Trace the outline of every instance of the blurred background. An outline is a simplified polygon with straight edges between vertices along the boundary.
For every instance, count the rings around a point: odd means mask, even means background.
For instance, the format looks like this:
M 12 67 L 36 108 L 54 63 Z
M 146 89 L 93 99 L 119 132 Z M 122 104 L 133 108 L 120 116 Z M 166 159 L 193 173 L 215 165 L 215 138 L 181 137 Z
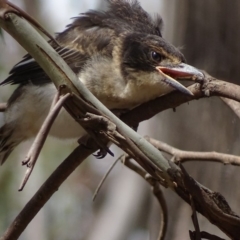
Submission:
M 148 186 L 139 176 L 127 169 L 119 163 L 114 169 L 108 178 L 96 200 L 92 203 L 92 196 L 99 182 L 109 167 L 115 159 L 109 156 L 101 160 L 93 158 L 87 160 L 71 175 L 34 219 L 19 239 L 32 240 L 67 240 L 154 240 L 157 236 L 160 219 L 159 209 Z M 240 17 L 239 13 L 240 1 L 216 0 L 209 1 L 173 0 L 141 0 L 142 7 L 153 15 L 158 13 L 163 17 L 164 25 L 163 36 L 182 50 L 189 64 L 205 70 L 215 77 L 233 82 L 239 83 L 240 43 Z M 195 101 L 177 108 L 176 112 L 168 110 L 141 124 L 139 131 L 143 136 L 147 134 L 155 138 L 182 149 L 200 151 L 217 151 L 239 155 L 239 119 L 216 97 L 203 100 Z M 61 162 L 76 146 L 76 142 L 62 142 L 56 139 L 49 138 L 31 176 L 23 192 L 17 192 L 18 187 L 26 170 L 21 164 L 31 143 L 27 142 L 19 146 L 4 165 L 0 169 L 0 236 L 7 227 L 45 180 Z M 11 0 L 17 5 L 25 10 L 36 19 L 52 34 L 63 30 L 65 26 L 71 22 L 70 18 L 90 9 L 106 9 L 106 2 L 102 0 Z M 190 175 L 203 184 L 215 191 L 221 192 L 236 213 L 240 214 L 239 207 L 240 196 L 238 187 L 240 183 L 239 171 L 237 167 L 223 165 L 214 163 L 194 163 L 184 164 Z M 188 230 L 193 228 L 191 220 L 191 208 L 170 190 L 164 189 L 169 211 L 169 225 L 166 240 L 184 240 L 189 239 Z M 4 80 L 12 66 L 18 62 L 26 52 L 5 32 L 0 40 L 0 81 Z M 227 239 L 227 237 L 205 219 L 199 215 L 200 226 L 202 231 L 207 231 Z M 5 86 L 0 88 L 0 102 L 6 102 L 15 86 Z M 116 157 L 121 153 L 117 148 L 111 147 Z M 0 125 L 4 119 L 0 114 Z

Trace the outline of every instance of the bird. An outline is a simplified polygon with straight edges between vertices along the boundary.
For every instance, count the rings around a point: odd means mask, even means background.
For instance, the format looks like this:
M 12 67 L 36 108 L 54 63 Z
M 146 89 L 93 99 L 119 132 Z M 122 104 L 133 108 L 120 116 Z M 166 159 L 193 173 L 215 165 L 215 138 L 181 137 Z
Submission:
M 175 90 L 179 91 L 184 94 L 193 95 L 190 91 L 177 80 L 184 78 L 202 77 L 202 73 L 192 66 L 187 64 L 183 54 L 175 47 L 162 37 L 163 19 L 158 15 L 153 17 L 145 11 L 137 0 L 107 0 L 108 6 L 106 11 L 90 10 L 74 18 L 71 24 L 67 25 L 64 31 L 56 34 L 57 45 L 53 41 L 49 42 L 56 51 L 65 61 L 77 76 L 79 80 L 105 105 L 111 110 L 129 110 L 143 103 Z M 9 98 L 4 116 L 4 123 L 0 130 L 0 164 L 4 163 L 17 145 L 36 136 L 50 109 L 51 104 L 57 91 L 51 80 L 35 60 L 28 53 L 21 61 L 14 66 L 5 80 L 1 82 L 0 86 L 8 84 L 18 84 L 17 88 Z M 49 134 L 54 137 L 62 139 L 77 139 L 86 134 L 85 130 L 70 116 L 66 110 L 62 108 L 52 127 Z

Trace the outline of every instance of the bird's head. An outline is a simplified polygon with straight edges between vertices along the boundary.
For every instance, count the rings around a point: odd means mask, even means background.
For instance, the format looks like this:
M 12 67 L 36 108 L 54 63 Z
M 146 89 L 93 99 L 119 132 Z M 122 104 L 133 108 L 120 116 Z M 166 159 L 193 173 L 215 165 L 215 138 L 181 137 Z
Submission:
M 185 94 L 192 95 L 192 93 L 183 85 L 178 81 L 181 79 L 192 79 L 204 76 L 201 72 L 185 63 L 184 57 L 179 50 L 162 38 L 161 30 L 163 22 L 160 16 L 152 17 L 142 8 L 137 0 L 106 0 L 109 3 L 108 10 L 103 12 L 95 11 L 90 11 L 81 15 L 75 19 L 73 23 L 62 33 L 58 35 L 58 41 L 77 50 L 84 57 L 84 61 L 77 63 L 75 58 L 71 59 L 70 65 L 76 68 L 78 76 L 84 83 L 104 104 L 110 108 L 131 108 L 172 91 L 177 90 Z M 73 54 L 66 54 L 72 57 Z M 77 59 L 83 59 L 82 56 Z M 82 67 L 79 72 L 79 66 Z
M 122 73 L 132 86 L 137 89 L 137 90 L 140 95 L 140 88 L 144 89 L 147 94 L 151 95 L 151 92 L 157 96 L 163 95 L 175 89 L 185 94 L 193 95 L 190 91 L 177 80 L 183 79 L 190 79 L 194 80 L 196 78 L 203 77 L 203 74 L 195 68 L 187 64 L 183 55 L 179 50 L 169 43 L 160 36 L 142 33 L 128 33 L 123 38 L 121 50 L 121 69 Z

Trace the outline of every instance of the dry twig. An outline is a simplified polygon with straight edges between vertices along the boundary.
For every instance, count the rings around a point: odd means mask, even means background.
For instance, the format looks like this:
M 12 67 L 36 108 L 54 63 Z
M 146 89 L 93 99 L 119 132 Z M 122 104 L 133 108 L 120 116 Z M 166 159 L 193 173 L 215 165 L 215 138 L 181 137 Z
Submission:
M 115 160 L 108 170 L 107 172 L 102 179 L 99 184 L 97 188 L 94 193 L 92 200 L 92 201 L 96 201 L 95 200 L 100 190 L 103 185 L 103 184 L 109 175 L 112 170 L 120 159 L 119 157 L 117 160 Z
M 148 182 L 152 188 L 152 190 L 159 203 L 161 210 L 161 220 L 160 224 L 158 237 L 157 240 L 164 240 L 166 234 L 167 228 L 168 218 L 167 205 L 164 196 L 160 187 L 160 186 L 159 182 L 150 175 L 142 168 L 135 163 L 131 161 L 131 158 L 127 155 L 123 155 L 120 157 L 123 164 L 138 174 Z
M 199 224 L 197 216 L 196 207 L 195 209 L 195 204 L 191 195 L 190 194 L 190 199 L 192 211 L 192 216 L 191 216 L 195 230 L 195 234 L 193 239 L 191 240 L 201 240 L 201 236 Z
M 51 108 L 48 115 L 42 125 L 30 149 L 25 159 L 22 163 L 23 165 L 27 165 L 27 170 L 25 174 L 25 176 L 19 188 L 19 191 L 22 191 L 28 180 L 32 172 L 38 157 L 43 146 L 48 135 L 52 125 L 58 114 L 63 106 L 64 102 L 70 97 L 69 93 L 59 98 L 59 99 L 56 103 L 56 105 Z M 53 101 L 56 101 L 55 97 Z
M 153 139 L 147 136 L 145 138 L 152 144 L 161 151 L 172 155 L 173 157 L 174 162 L 178 163 L 179 162 L 184 163 L 182 162 L 193 161 L 209 161 L 220 162 L 226 165 L 229 164 L 233 165 L 240 166 L 240 157 L 233 155 L 215 152 L 202 152 L 184 151 L 173 147 L 165 143 L 158 140 Z
M 133 126 L 142 121 L 149 119 L 158 113 L 163 111 L 167 109 L 175 108 L 184 103 L 190 102 L 190 101 L 208 97 L 217 96 L 226 98 L 234 100 L 240 103 L 240 86 L 235 84 L 219 80 L 212 77 L 206 74 L 203 84 L 196 83 L 188 87 L 191 92 L 192 92 L 194 96 L 188 96 L 176 91 L 143 104 L 137 107 L 131 111 L 126 113 L 121 116 L 121 120 L 127 123 L 128 125 Z
M 239 119 L 240 117 L 240 103 L 237 101 L 231 99 L 220 97 L 223 102 L 236 114 Z

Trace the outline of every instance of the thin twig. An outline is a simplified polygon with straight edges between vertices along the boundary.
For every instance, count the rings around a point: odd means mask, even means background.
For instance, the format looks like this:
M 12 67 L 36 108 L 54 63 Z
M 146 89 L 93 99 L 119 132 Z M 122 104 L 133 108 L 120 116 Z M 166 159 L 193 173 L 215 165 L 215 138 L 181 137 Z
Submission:
M 190 196 L 191 205 L 192 211 L 192 216 L 191 216 L 195 230 L 195 236 L 194 240 L 201 240 L 201 236 L 199 224 L 196 211 L 195 204 L 191 195 Z
M 109 176 L 110 173 L 120 159 L 122 157 L 119 157 L 119 158 L 115 160 L 106 173 L 100 182 L 97 188 L 94 193 L 92 200 L 92 201 L 96 201 L 95 200 L 100 190 L 103 185 L 103 184 L 108 176 Z
M 28 180 L 32 172 L 38 157 L 47 137 L 53 123 L 62 107 L 64 103 L 70 96 L 70 94 L 68 93 L 59 99 L 59 100 L 56 104 L 50 111 L 48 115 L 42 125 L 30 149 L 25 159 L 22 164 L 25 165 L 27 164 L 28 169 L 27 170 L 24 177 L 22 182 L 19 188 L 19 191 L 22 191 Z
M 159 232 L 157 240 L 164 240 L 166 233 L 167 229 L 168 217 L 167 205 L 163 194 L 158 181 L 148 174 L 145 170 L 135 163 L 131 161 L 131 158 L 127 155 L 123 155 L 120 157 L 123 164 L 138 174 L 143 178 L 151 185 L 153 193 L 157 199 L 161 209 L 161 219 L 160 223 Z
M 209 161 L 218 162 L 222 163 L 226 165 L 229 164 L 233 165 L 240 166 L 240 157 L 233 155 L 215 152 L 202 152 L 184 151 L 173 147 L 165 143 L 151 138 L 147 136 L 146 135 L 146 139 L 157 148 L 161 151 L 170 154 L 174 156 L 174 158 L 173 158 L 175 162 L 179 162 L 196 161 Z
M 155 180 L 155 184 L 153 188 L 153 192 L 155 196 L 160 204 L 161 209 L 160 216 L 161 220 L 159 230 L 158 236 L 157 240 L 164 240 L 164 239 L 166 235 L 168 223 L 168 214 L 166 201 L 164 197 L 163 192 L 162 192 L 160 184 L 158 184 Z
M 197 99 L 215 96 L 223 97 L 231 99 L 240 102 L 240 86 L 232 83 L 219 80 L 214 78 L 210 76 L 206 76 L 203 84 L 195 83 L 187 88 L 195 95 L 193 96 L 189 96 L 176 91 L 170 93 L 153 100 L 145 103 L 126 113 L 121 115 L 121 120 L 131 126 L 135 126 L 138 123 L 144 121 L 165 110 L 175 108 L 183 104 Z
M 226 98 L 220 97 L 220 98 L 232 111 L 236 114 L 239 119 L 240 117 L 240 103 L 234 100 Z
M 61 96 L 61 90 L 59 89 L 55 95 L 52 101 L 52 103 L 50 109 L 51 110 L 55 107 L 59 100 Z

